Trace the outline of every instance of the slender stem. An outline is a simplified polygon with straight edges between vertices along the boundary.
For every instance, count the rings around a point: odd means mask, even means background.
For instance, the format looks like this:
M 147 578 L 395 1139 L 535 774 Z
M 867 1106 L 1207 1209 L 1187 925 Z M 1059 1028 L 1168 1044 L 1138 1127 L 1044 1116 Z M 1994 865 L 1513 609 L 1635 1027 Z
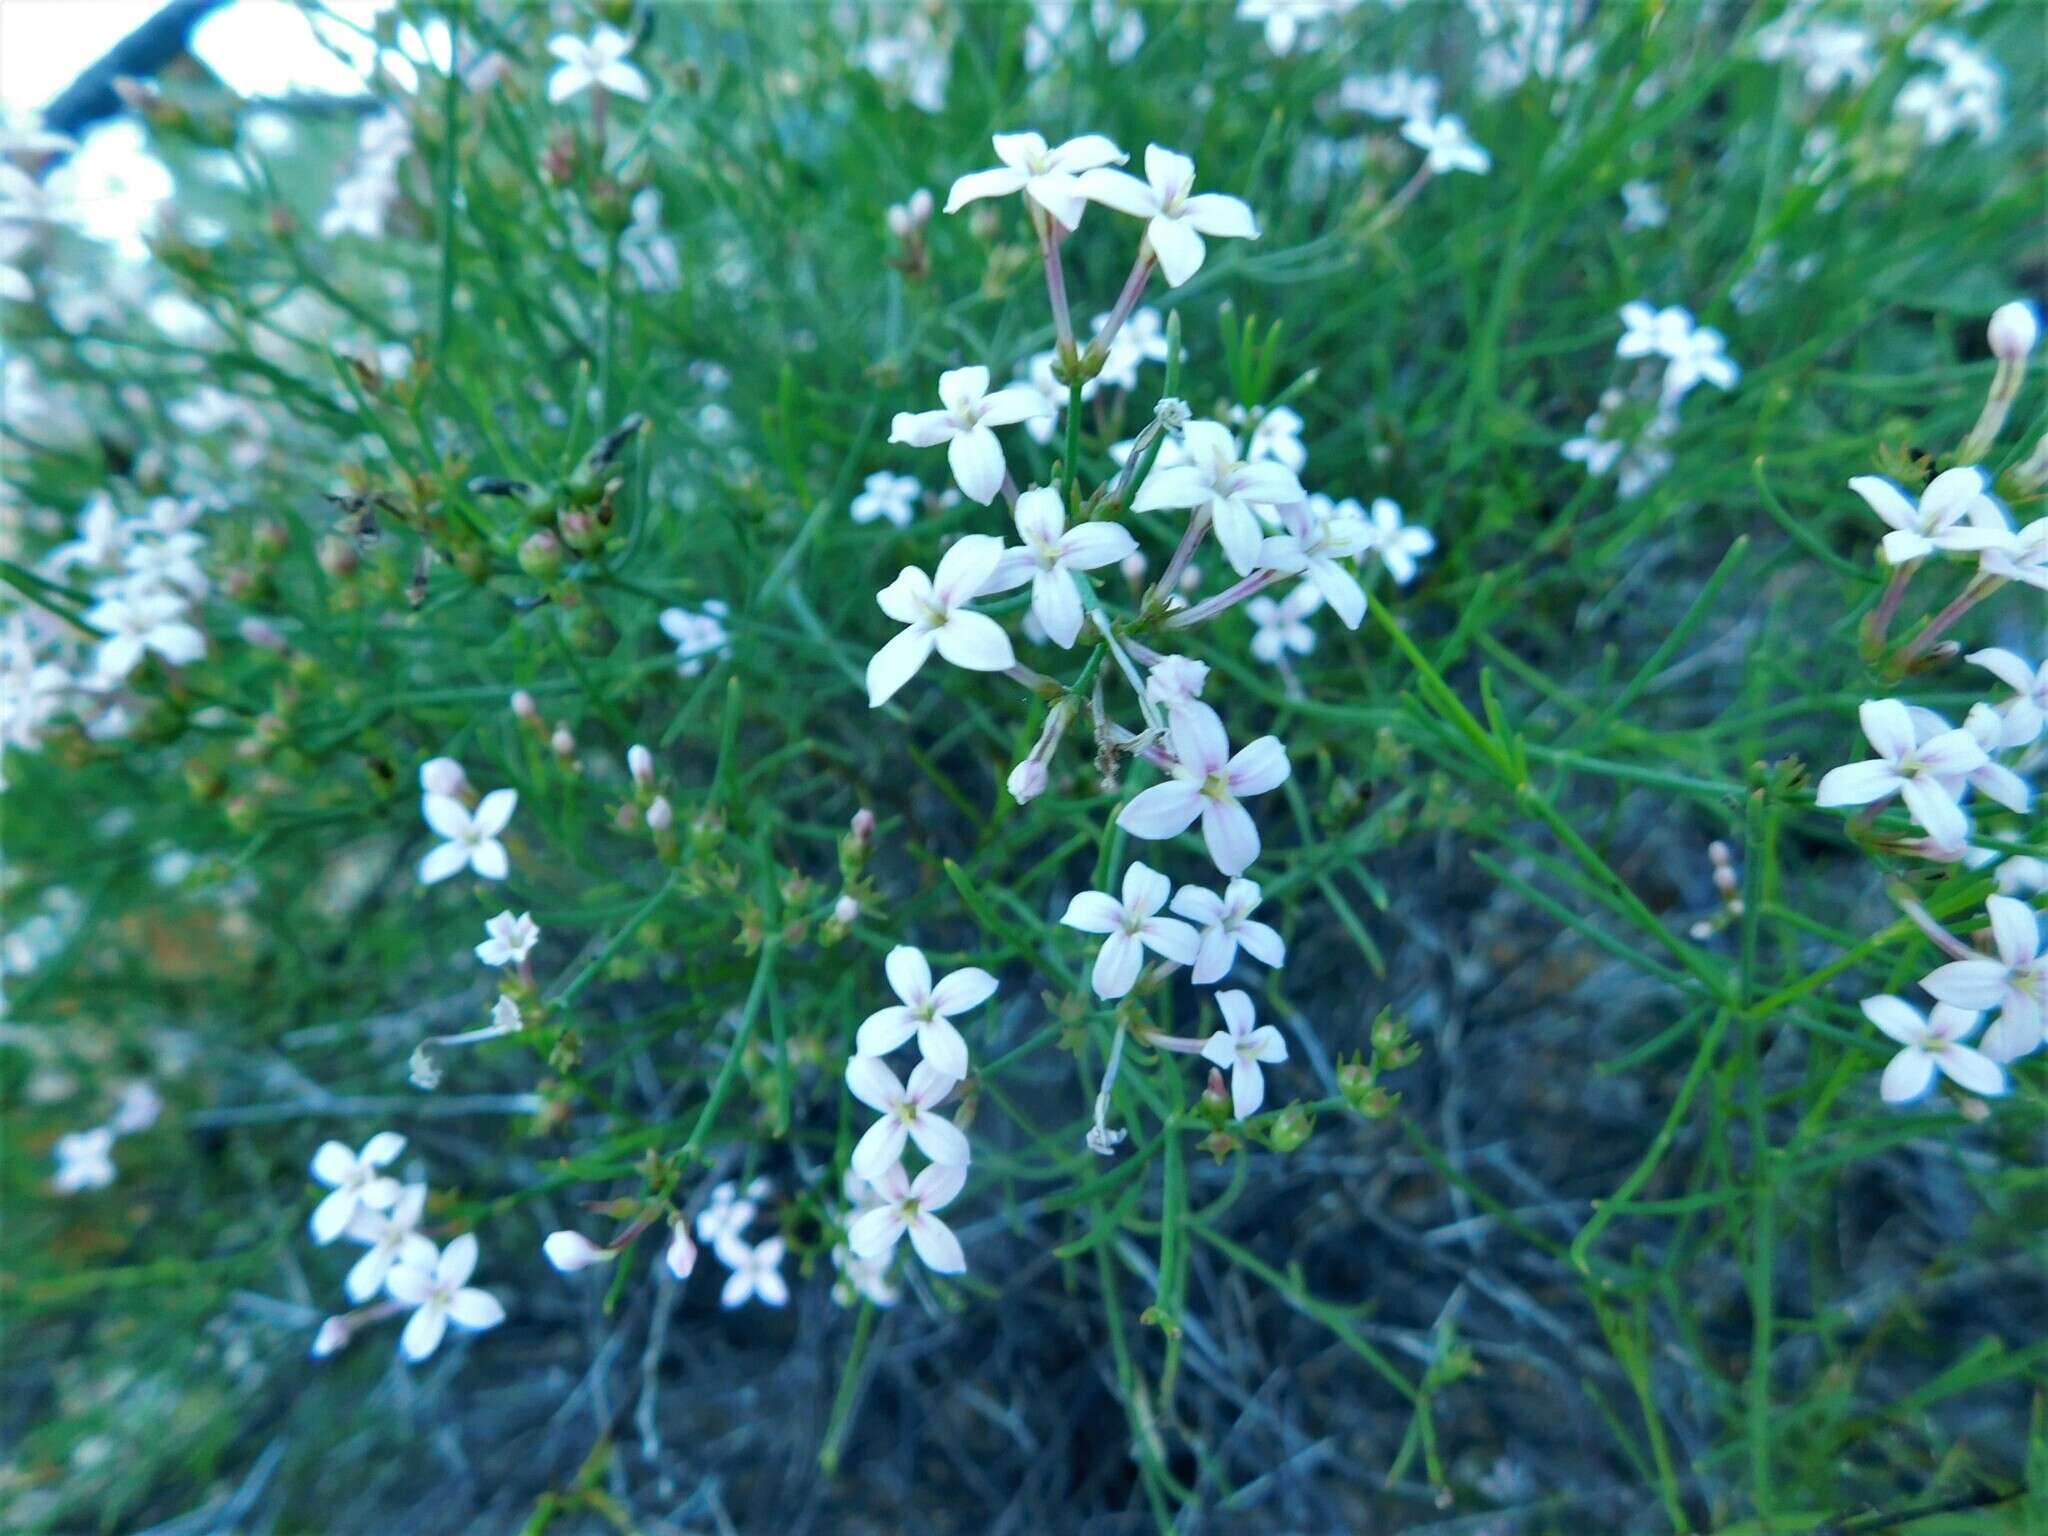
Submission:
M 1919 561 L 1909 561 L 1895 568 L 1879 604 L 1870 617 L 1868 633 L 1872 656 L 1881 651 L 1890 625 L 1902 601 L 1911 578 L 1919 566 Z
M 1263 570 L 1244 578 L 1226 590 L 1169 618 L 1164 626 L 1171 630 L 1189 629 L 1209 621 L 1245 599 L 1283 579 L 1288 573 L 1272 570 Z
M 1995 443 L 2020 388 L 2024 371 L 2024 363 L 2001 360 L 1997 364 L 1985 404 L 1971 432 L 1957 451 L 1955 462 L 1960 465 L 1974 464 L 1985 457 Z
M 1060 251 L 1062 235 L 1058 223 L 1031 203 L 1026 193 L 1027 204 L 1042 248 L 1045 275 L 1059 355 L 1063 364 L 1071 369 L 1077 357 L 1077 352 Z M 1078 399 L 1078 381 L 1074 385 Z
M 1360 234 L 1367 236 L 1374 234 L 1398 217 L 1433 177 L 1433 173 L 1426 159 L 1413 175 L 1364 227 Z
M 1090 611 L 1090 616 L 1136 696 L 1149 728 L 1163 732 L 1165 724 L 1147 693 L 1143 680 L 1116 635 L 1106 613 L 1098 607 Z
M 1143 294 L 1154 264 L 1154 257 L 1148 240 L 1141 247 L 1139 255 L 1112 310 L 1099 333 L 1092 340 L 1086 357 L 1090 375 L 1100 369 L 1117 334 Z
M 1931 652 L 1943 635 L 1970 609 L 2004 584 L 2004 578 L 1979 575 L 1953 600 L 1939 612 L 1909 648 L 1904 659 L 1909 662 L 1918 660 Z
M 1194 554 L 1210 529 L 1212 521 L 1209 509 L 1201 506 L 1191 515 L 1180 542 L 1148 597 L 1153 600 L 1166 598 L 1174 591 Z
M 1918 900 L 1903 898 L 1898 903 L 1902 912 L 1926 937 L 1952 959 L 1960 961 L 1977 961 L 1984 957 L 1951 934 Z

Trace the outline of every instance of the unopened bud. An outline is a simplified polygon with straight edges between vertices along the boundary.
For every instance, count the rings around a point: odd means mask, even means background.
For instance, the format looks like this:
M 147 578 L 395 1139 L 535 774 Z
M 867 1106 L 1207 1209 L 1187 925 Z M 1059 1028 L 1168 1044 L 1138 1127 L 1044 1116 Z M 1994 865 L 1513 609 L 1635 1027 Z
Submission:
M 835 903 L 833 911 L 833 921 L 845 926 L 851 926 L 860 916 L 860 906 L 857 900 L 849 894 L 842 894 Z
M 872 841 L 876 827 L 876 820 L 872 812 L 865 808 L 860 808 L 851 819 L 850 830 L 857 843 L 865 844 Z
M 1149 563 L 1143 551 L 1135 551 L 1122 561 L 1120 570 L 1127 583 L 1135 590 L 1141 585 L 1148 571 Z
M 522 572 L 537 580 L 552 580 L 560 574 L 564 561 L 562 541 L 551 529 L 540 529 L 528 536 L 519 546 L 517 558 Z
M 1160 400 L 1155 411 L 1156 418 L 1166 430 L 1176 431 L 1187 425 L 1192 418 L 1192 412 L 1186 401 L 1175 397 L 1167 397 Z
M 1013 799 L 1020 805 L 1028 803 L 1045 792 L 1049 784 L 1049 774 L 1045 764 L 1035 757 L 1029 757 L 1015 765 L 1006 779 L 1006 786 Z
M 1992 315 L 1987 330 L 1988 341 L 1994 356 L 2002 362 L 2015 363 L 2023 361 L 2031 352 L 2039 339 L 2040 323 L 2038 313 L 2032 304 L 2024 301 L 2013 301 L 2000 306 Z
M 461 797 L 469 788 L 465 773 L 460 763 L 449 757 L 437 757 L 422 764 L 419 773 L 421 787 L 424 793 L 452 797 Z
M 342 1316 L 330 1316 L 323 1321 L 311 1346 L 310 1354 L 315 1358 L 326 1358 L 346 1347 L 352 1338 L 353 1328 L 348 1319 Z
M 634 783 L 642 789 L 652 789 L 655 778 L 655 770 L 651 753 L 644 745 L 634 744 L 629 747 L 627 754 L 627 764 Z
M 570 729 L 566 725 L 556 726 L 550 739 L 550 747 L 557 759 L 566 762 L 572 760 L 576 751 L 576 740 Z
M 517 690 L 510 696 L 510 707 L 516 718 L 526 725 L 537 727 L 542 723 L 537 704 L 532 695 L 525 690 Z
M 562 1273 L 573 1273 L 599 1263 L 608 1262 L 618 1257 L 616 1252 L 599 1247 L 582 1234 L 571 1230 L 560 1230 L 549 1234 L 543 1244 L 543 1251 L 551 1265 Z
M 1314 1130 L 1314 1115 L 1299 1103 L 1289 1103 L 1274 1119 L 1268 1133 L 1271 1144 L 1277 1152 L 1292 1153 L 1307 1142 Z
M 672 829 L 674 822 L 674 811 L 666 796 L 657 796 L 647 808 L 646 816 L 649 827 L 656 833 L 666 833 Z
M 353 574 L 359 567 L 360 555 L 352 541 L 338 535 L 328 535 L 321 540 L 317 552 L 318 563 L 323 571 L 332 578 L 343 579 Z
M 694 1269 L 698 1255 L 698 1248 L 685 1227 L 679 1223 L 674 1227 L 672 1238 L 664 1258 L 672 1274 L 679 1280 L 687 1279 Z
M 286 638 L 275 626 L 260 618 L 251 617 L 241 620 L 238 626 L 238 636 L 247 644 L 279 654 L 284 654 L 290 646 Z

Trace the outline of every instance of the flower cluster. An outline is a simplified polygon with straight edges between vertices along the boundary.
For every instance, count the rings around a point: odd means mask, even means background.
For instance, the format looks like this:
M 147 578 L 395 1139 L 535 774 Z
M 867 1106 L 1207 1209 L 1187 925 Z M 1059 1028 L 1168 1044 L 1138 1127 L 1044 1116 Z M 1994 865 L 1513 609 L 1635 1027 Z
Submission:
M 163 1109 L 162 1096 L 147 1081 L 138 1081 L 125 1088 L 109 1118 L 98 1126 L 60 1136 L 52 1148 L 57 1167 L 49 1185 L 54 1192 L 67 1195 L 110 1186 L 117 1175 L 111 1152 L 117 1139 L 146 1130 L 155 1124 Z
M 1598 408 L 1586 421 L 1581 434 L 1560 445 L 1561 457 L 1583 464 L 1595 479 L 1615 471 L 1618 492 L 1625 500 L 1641 495 L 1666 474 L 1674 460 L 1667 445 L 1678 429 L 1680 403 L 1702 382 L 1727 392 L 1740 379 L 1740 368 L 1726 353 L 1726 338 L 1714 327 L 1698 325 L 1690 311 L 1680 306 L 1655 307 L 1645 301 L 1631 301 L 1618 312 L 1625 328 L 1614 349 L 1619 359 L 1651 362 L 1652 368 L 1639 371 L 1629 390 L 1610 388 L 1602 393 Z M 1631 433 L 1623 422 L 1630 417 L 1638 423 Z

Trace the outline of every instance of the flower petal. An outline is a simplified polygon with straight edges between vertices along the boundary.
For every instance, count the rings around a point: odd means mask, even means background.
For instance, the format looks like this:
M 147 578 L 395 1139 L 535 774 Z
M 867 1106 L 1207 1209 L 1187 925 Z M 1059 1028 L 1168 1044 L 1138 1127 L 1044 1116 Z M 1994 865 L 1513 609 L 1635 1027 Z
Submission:
M 998 623 L 985 615 L 963 610 L 955 610 L 944 625 L 932 633 L 940 655 L 956 666 L 975 671 L 1002 671 L 1016 665 L 1016 658 L 1007 634 Z
M 874 654 L 865 672 L 870 708 L 878 707 L 888 701 L 920 670 L 935 648 L 934 631 L 913 628 L 903 630 Z
M 1934 1058 L 1921 1048 L 1909 1046 L 1896 1054 L 1884 1070 L 1880 1082 L 1880 1093 L 1884 1102 L 1897 1105 L 1911 1103 L 1923 1097 L 1931 1088 L 1935 1074 Z
M 894 946 L 885 959 L 885 974 L 892 989 L 903 1004 L 910 1007 L 921 1007 L 932 995 L 932 974 L 927 960 L 920 950 L 910 945 Z
M 1186 830 L 1202 813 L 1205 801 L 1198 785 L 1190 781 L 1177 779 L 1145 789 L 1123 807 L 1117 818 L 1117 826 L 1134 836 L 1150 840 L 1171 838 Z

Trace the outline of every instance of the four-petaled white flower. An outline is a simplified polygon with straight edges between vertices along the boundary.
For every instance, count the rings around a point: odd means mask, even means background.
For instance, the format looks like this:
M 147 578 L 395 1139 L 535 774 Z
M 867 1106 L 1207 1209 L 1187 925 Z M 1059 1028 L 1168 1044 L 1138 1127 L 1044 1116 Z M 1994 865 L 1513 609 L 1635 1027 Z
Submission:
M 1866 804 L 1899 794 L 1912 815 L 1937 843 L 1958 847 L 1967 837 L 1969 823 L 1945 779 L 1968 775 L 1989 761 L 1982 747 L 1967 730 L 1951 730 L 1917 744 L 1913 719 L 1903 702 L 1888 700 L 1866 700 L 1858 709 L 1863 731 L 1878 757 L 1834 768 L 1817 785 L 1816 804 L 1822 808 Z
M 1427 169 L 1433 174 L 1460 172 L 1485 175 L 1491 168 L 1490 153 L 1471 138 L 1460 117 L 1446 114 L 1435 118 L 1415 117 L 1403 124 L 1401 131 L 1403 137 L 1425 152 Z
M 1369 548 L 1377 556 L 1397 585 L 1407 585 L 1417 574 L 1416 560 L 1432 553 L 1436 546 L 1433 533 L 1426 528 L 1404 524 L 1402 508 L 1390 498 L 1378 497 L 1371 504 L 1371 527 L 1369 533 Z
M 1256 739 L 1232 756 L 1223 725 L 1214 711 L 1198 703 L 1175 711 L 1168 725 L 1174 756 L 1173 779 L 1140 792 L 1119 813 L 1117 824 L 1133 836 L 1154 840 L 1175 837 L 1199 818 L 1209 852 L 1221 874 L 1234 877 L 1242 873 L 1258 856 L 1261 841 L 1255 824 L 1239 799 L 1273 790 L 1290 776 L 1285 746 L 1272 734 Z
M 780 1236 L 772 1236 L 757 1244 L 749 1245 L 733 1237 L 724 1238 L 716 1247 L 717 1255 L 731 1270 L 721 1290 L 721 1304 L 728 1309 L 737 1308 L 753 1298 L 771 1307 L 782 1307 L 788 1302 L 790 1292 L 779 1268 L 786 1250 L 785 1240 Z
M 2015 690 L 2015 697 L 1996 706 L 2003 723 L 1999 747 L 2016 748 L 2033 744 L 2048 723 L 2048 658 L 2035 668 L 2014 652 L 1996 647 L 1970 652 L 1964 659 L 1988 671 Z
M 392 1268 L 385 1284 L 391 1297 L 415 1309 L 401 1333 L 400 1348 L 407 1359 L 417 1362 L 430 1356 L 440 1345 L 450 1321 L 469 1331 L 482 1331 L 504 1322 L 504 1307 L 489 1293 L 466 1285 L 477 1264 L 478 1244 L 474 1234 L 465 1233 L 452 1240 L 429 1264 L 402 1263 Z
M 1117 170 L 1094 169 L 1080 177 L 1081 192 L 1090 200 L 1148 221 L 1146 238 L 1170 287 L 1179 287 L 1195 275 L 1206 258 L 1203 237 L 1257 239 L 1260 235 L 1253 212 L 1241 199 L 1217 193 L 1191 194 L 1196 172 L 1191 159 L 1152 143 L 1145 154 L 1146 181 Z
M 675 644 L 679 675 L 689 677 L 700 675 L 707 661 L 722 658 L 729 650 L 729 635 L 724 621 L 730 611 L 724 600 L 708 599 L 697 612 L 678 606 L 664 610 L 658 617 L 659 626 Z
M 1733 388 L 1740 376 L 1740 367 L 1725 353 L 1725 338 L 1719 330 L 1706 325 L 1691 329 L 1668 362 L 1662 386 L 1665 401 L 1681 400 L 1698 383 L 1705 382 L 1725 391 Z
M 906 1087 L 882 1060 L 874 1056 L 856 1055 L 847 1062 L 846 1079 L 851 1093 L 882 1116 L 857 1142 L 850 1161 L 855 1172 L 872 1181 L 900 1157 L 908 1138 L 934 1163 L 965 1166 L 972 1158 L 966 1135 L 934 1111 L 952 1091 L 957 1082 L 924 1060 L 913 1069 Z
M 2048 955 L 2043 954 L 2039 918 L 2023 901 L 1995 894 L 1987 898 L 1987 913 L 1997 958 L 1954 961 L 1937 968 L 1920 983 L 1924 990 L 1941 1002 L 1972 1013 L 1997 1008 L 2000 1016 L 1982 1040 L 1982 1052 L 1996 1062 L 2016 1060 L 2043 1044 L 2044 1010 L 2048 1010 Z
M 361 1305 L 379 1292 L 394 1265 L 404 1263 L 430 1268 L 436 1256 L 435 1244 L 416 1230 L 423 1216 L 428 1191 L 426 1184 L 405 1185 L 388 1211 L 358 1207 L 343 1232 L 349 1240 L 369 1245 L 368 1251 L 349 1269 L 343 1286 L 350 1300 Z
M 1297 585 L 1279 602 L 1265 595 L 1253 596 L 1244 606 L 1246 615 L 1255 628 L 1250 648 L 1255 658 L 1270 665 L 1280 663 L 1288 652 L 1303 655 L 1311 654 L 1316 644 L 1315 630 L 1304 621 L 1324 606 L 1323 594 L 1314 585 Z
M 1307 450 L 1300 437 L 1304 424 L 1299 413 L 1284 405 L 1261 412 L 1244 448 L 1247 460 L 1270 460 L 1279 462 L 1298 475 L 1307 464 Z M 1241 426 L 1249 415 L 1242 407 L 1233 407 L 1229 414 L 1232 425 Z
M 1022 192 L 1061 224 L 1071 230 L 1079 225 L 1087 204 L 1079 178 L 1081 174 L 1097 168 L 1124 163 L 1129 157 L 1104 135 L 1082 135 L 1053 148 L 1035 131 L 993 135 L 993 145 L 1001 166 L 961 176 L 953 184 L 943 210 L 950 215 L 972 201 Z
M 1645 301 L 1633 301 L 1622 306 L 1619 313 L 1626 330 L 1616 345 L 1616 355 L 1623 358 L 1637 358 L 1655 355 L 1670 359 L 1678 356 L 1687 348 L 1695 322 L 1690 312 L 1681 306 L 1668 306 L 1655 310 Z
M 738 1236 L 757 1214 L 757 1204 L 752 1198 L 740 1198 L 735 1185 L 728 1181 L 715 1186 L 706 1204 L 697 1214 L 695 1226 L 698 1241 L 716 1246 L 722 1238 Z
M 1322 593 L 1347 628 L 1357 629 L 1367 609 L 1367 597 L 1355 574 L 1341 562 L 1355 557 L 1373 545 L 1373 536 L 1362 517 L 1338 507 L 1324 510 L 1307 500 L 1278 508 L 1286 533 L 1264 538 L 1257 562 L 1262 568 L 1298 574 Z
M 876 652 L 867 666 L 866 680 L 871 708 L 885 703 L 920 670 L 934 650 L 954 665 L 977 671 L 1002 671 L 1017 664 L 1009 638 L 995 620 L 963 606 L 984 590 L 1003 556 L 1002 540 L 991 535 L 965 535 L 944 553 L 931 577 L 916 567 L 906 567 L 875 599 L 886 615 L 908 626 Z
M 1073 896 L 1060 922 L 1083 932 L 1105 935 L 1090 976 L 1096 996 L 1108 1002 L 1127 995 L 1140 976 L 1145 948 L 1181 965 L 1193 965 L 1201 945 L 1197 931 L 1187 923 L 1159 915 L 1168 905 L 1172 887 L 1166 876 L 1140 862 L 1132 862 L 1123 876 L 1121 902 L 1104 891 L 1084 891 Z
M 72 1194 L 87 1189 L 106 1188 L 114 1182 L 116 1171 L 110 1153 L 116 1137 L 112 1127 L 100 1126 L 83 1131 L 65 1134 L 58 1138 L 52 1150 L 58 1167 L 51 1181 L 51 1188 L 59 1194 Z
M 430 850 L 421 861 L 418 874 L 422 884 L 434 884 L 468 868 L 483 879 L 504 880 L 510 870 L 506 851 L 498 838 L 509 823 L 518 801 L 517 791 L 506 787 L 486 794 L 473 812 L 458 799 L 430 793 L 422 797 L 422 814 L 429 827 L 446 841 Z
M 326 1141 L 317 1150 L 310 1167 L 314 1178 L 332 1190 L 315 1208 L 308 1224 L 317 1244 L 326 1245 L 341 1235 L 360 1210 L 390 1210 L 402 1193 L 397 1180 L 379 1171 L 400 1156 L 407 1142 L 402 1134 L 387 1131 L 372 1136 L 357 1153 L 338 1141 Z
M 2021 582 L 2048 592 L 2048 517 L 2038 518 L 1985 549 L 1980 558 L 1980 569 L 1983 574 Z M 1982 517 L 1982 526 L 2003 525 L 2003 517 L 1996 512 L 1996 505 L 1986 498 L 1991 514 Z
M 101 677 L 113 681 L 125 679 L 152 650 L 170 665 L 184 665 L 200 659 L 207 651 L 203 633 L 186 619 L 187 599 L 159 587 L 118 592 L 93 606 L 84 617 L 105 636 L 95 653 L 94 668 Z
M 885 1262 L 906 1232 L 921 1262 L 937 1273 L 963 1273 L 967 1265 L 957 1236 L 934 1213 L 951 1203 L 964 1187 L 965 1168 L 933 1163 L 911 1179 L 897 1162 L 870 1182 L 879 1202 L 855 1217 L 848 1229 L 848 1243 L 855 1255 L 869 1261 Z
M 1305 500 L 1305 493 L 1294 473 L 1278 462 L 1242 460 L 1230 429 L 1218 421 L 1195 421 L 1182 428 L 1183 463 L 1166 468 L 1156 466 L 1133 500 L 1134 512 L 1186 508 L 1196 515 L 1207 515 L 1229 561 L 1239 575 L 1248 575 L 1258 563 L 1263 532 L 1253 506 L 1280 506 Z
M 850 506 L 850 513 L 855 523 L 864 524 L 883 518 L 899 529 L 908 528 L 923 490 L 916 478 L 883 470 L 866 476 L 862 493 L 854 498 Z
M 1264 1101 L 1265 1091 L 1262 1064 L 1285 1062 L 1288 1058 L 1287 1048 L 1277 1029 L 1270 1025 L 1254 1026 L 1255 1013 L 1251 998 L 1242 990 L 1224 990 L 1215 994 L 1226 1026 L 1209 1036 L 1200 1054 L 1215 1066 L 1230 1069 L 1233 1113 L 1241 1121 L 1257 1113 Z
M 1196 984 L 1212 984 L 1230 973 L 1240 946 L 1262 964 L 1277 969 L 1285 964 L 1285 943 L 1279 933 L 1269 925 L 1251 918 L 1261 901 L 1261 887 L 1251 880 L 1240 878 L 1229 881 L 1222 895 L 1200 887 L 1182 886 L 1173 897 L 1170 909 L 1200 926 L 1200 944 L 1190 977 Z
M 886 956 L 884 972 L 901 1003 L 873 1012 L 859 1027 L 856 1049 L 861 1056 L 882 1057 L 916 1035 L 922 1059 L 947 1078 L 964 1079 L 969 1071 L 969 1050 L 951 1018 L 977 1007 L 997 992 L 997 980 L 979 967 L 961 967 L 934 983 L 928 962 L 918 948 L 898 945 Z
M 644 101 L 649 97 L 649 85 L 642 72 L 624 60 L 634 47 L 633 39 L 608 25 L 600 25 L 587 41 L 564 33 L 549 40 L 548 51 L 562 63 L 548 78 L 548 100 L 558 104 L 593 86 Z
M 1880 995 L 1861 1000 L 1860 1009 L 1883 1033 L 1903 1047 L 1885 1068 L 1880 1085 L 1881 1096 L 1886 1103 L 1903 1104 L 1918 1100 L 1932 1088 L 1937 1070 L 1966 1091 L 1983 1096 L 2000 1096 L 2008 1090 L 2004 1069 L 1980 1052 L 1963 1043 L 1976 1028 L 1977 1014 L 1940 1002 L 1926 1016 L 1896 996 Z
M 1071 647 L 1084 621 L 1084 603 L 1076 573 L 1118 563 L 1138 549 L 1135 538 L 1114 522 L 1087 522 L 1068 529 L 1062 499 L 1058 489 L 1048 487 L 1029 490 L 1018 498 L 1013 518 L 1023 544 L 1005 550 L 982 590 L 989 593 L 1005 591 L 1029 581 L 1032 587 L 1032 610 L 1049 639 L 1063 648 Z
M 1051 407 L 1038 391 L 1028 386 L 1012 386 L 990 393 L 990 370 L 978 365 L 942 372 L 938 388 L 943 409 L 918 413 L 898 412 L 893 419 L 889 441 L 923 448 L 947 444 L 949 465 L 963 494 L 986 506 L 1001 489 L 1008 470 L 1002 446 L 993 429 L 1051 413 Z
M 514 914 L 507 910 L 486 921 L 487 940 L 475 946 L 475 954 L 480 961 L 489 966 L 500 967 L 510 964 L 524 964 L 542 932 L 527 913 Z
M 1880 545 L 1885 563 L 1897 566 L 1938 551 L 1971 552 L 1984 550 L 2008 540 L 2001 516 L 1992 527 L 1970 520 L 1977 503 L 1988 499 L 1985 476 L 1977 468 L 1959 467 L 1936 476 L 1915 502 L 1897 483 L 1879 476 L 1857 476 L 1847 483 L 1893 531 L 1885 535 Z

